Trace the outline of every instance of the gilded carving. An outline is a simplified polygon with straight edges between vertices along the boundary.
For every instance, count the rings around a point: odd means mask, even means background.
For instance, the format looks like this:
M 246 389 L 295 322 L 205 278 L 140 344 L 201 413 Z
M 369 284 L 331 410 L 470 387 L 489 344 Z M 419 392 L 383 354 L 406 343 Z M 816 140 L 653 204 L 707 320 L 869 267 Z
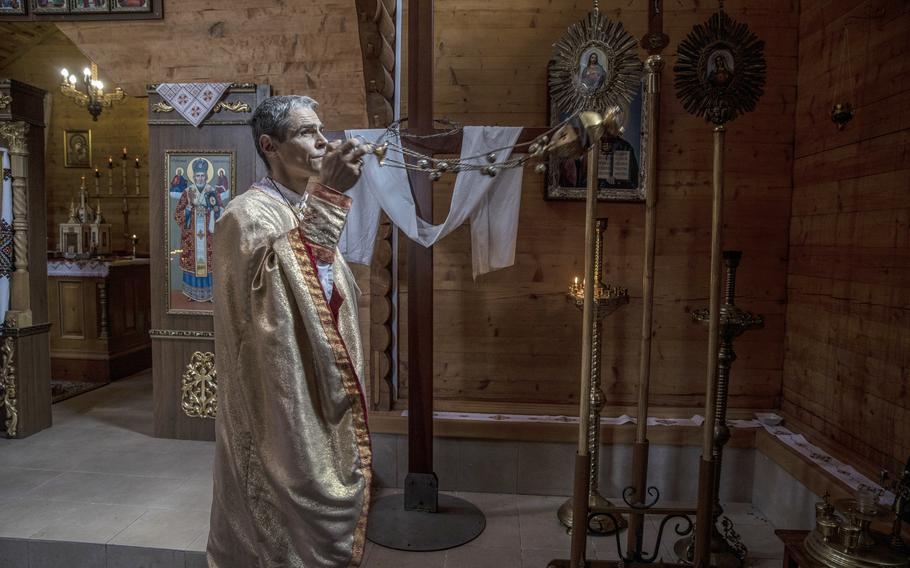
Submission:
M 0 110 L 3 110 L 10 106 L 11 102 L 12 102 L 12 97 L 8 95 L 0 95 Z
M 251 112 L 252 110 L 251 106 L 247 103 L 242 101 L 228 102 L 230 101 L 221 101 L 214 107 L 213 112 L 217 113 L 226 110 L 231 112 L 240 113 Z
M 152 111 L 156 113 L 168 113 L 174 111 L 174 107 L 166 103 L 162 102 L 157 102 L 152 106 Z
M 242 113 L 251 112 L 252 108 L 248 103 L 241 101 L 229 102 L 231 101 L 223 101 L 216 104 L 213 108 L 213 113 L 218 113 L 224 110 L 237 113 Z M 156 113 L 169 113 L 174 111 L 174 107 L 164 102 L 157 102 L 152 106 L 152 111 Z
M 27 144 L 26 137 L 30 126 L 24 122 L 0 122 L 0 138 L 5 138 L 8 142 L 10 146 L 9 150 L 11 154 L 23 154 L 27 152 Z
M 217 376 L 214 359 L 214 352 L 198 352 L 193 353 L 182 378 L 182 408 L 189 417 L 215 418 L 217 405 Z
M 5 424 L 6 432 L 9 437 L 16 437 L 18 429 L 17 391 L 14 361 L 15 343 L 15 337 L 7 336 L 0 347 L 0 387 L 2 387 L 2 406 L 6 417 Z
M 150 329 L 149 334 L 150 338 L 155 339 L 191 339 L 214 340 L 214 332 L 210 331 L 189 330 Z

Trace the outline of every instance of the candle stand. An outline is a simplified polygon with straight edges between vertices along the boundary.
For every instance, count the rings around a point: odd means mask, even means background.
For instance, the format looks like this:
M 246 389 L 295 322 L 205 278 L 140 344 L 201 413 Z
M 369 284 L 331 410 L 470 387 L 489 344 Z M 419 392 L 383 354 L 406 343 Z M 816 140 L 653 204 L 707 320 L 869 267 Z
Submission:
M 733 348 L 733 340 L 746 331 L 763 325 L 762 317 L 742 310 L 735 305 L 735 293 L 736 271 L 742 255 L 742 251 L 723 251 L 723 260 L 726 267 L 726 280 L 724 303 L 721 307 L 718 333 L 720 341 L 717 357 L 717 378 L 714 405 L 714 449 L 713 458 L 715 470 L 713 476 L 713 527 L 710 543 L 710 565 L 720 568 L 740 567 L 748 551 L 727 516 L 721 519 L 723 512 L 719 497 L 723 448 L 731 436 L 726 421 L 729 382 L 731 367 L 736 358 Z M 673 547 L 682 562 L 692 563 L 694 558 L 694 538 L 687 537 L 678 540 Z M 709 309 L 699 309 L 692 313 L 695 321 L 706 324 L 710 321 Z M 723 531 L 718 528 L 718 520 Z
M 587 439 L 590 456 L 588 501 L 590 510 L 609 510 L 615 506 L 600 494 L 598 489 L 599 481 L 599 464 L 601 432 L 600 415 L 606 399 L 601 387 L 600 361 L 601 357 L 601 342 L 604 318 L 630 301 L 627 289 L 606 284 L 602 282 L 603 262 L 603 234 L 607 225 L 607 219 L 603 218 L 595 221 L 594 248 L 594 273 L 597 279 L 594 290 L 594 322 L 591 341 L 591 376 L 589 394 L 589 418 Z M 627 521 L 620 515 L 610 516 L 601 514 L 590 518 L 588 524 L 588 533 L 595 535 L 607 535 L 627 527 Z M 584 286 L 576 281 L 570 287 L 566 299 L 581 311 L 584 307 Z M 571 530 L 573 523 L 572 498 L 569 498 L 558 510 L 557 515 L 561 523 Z

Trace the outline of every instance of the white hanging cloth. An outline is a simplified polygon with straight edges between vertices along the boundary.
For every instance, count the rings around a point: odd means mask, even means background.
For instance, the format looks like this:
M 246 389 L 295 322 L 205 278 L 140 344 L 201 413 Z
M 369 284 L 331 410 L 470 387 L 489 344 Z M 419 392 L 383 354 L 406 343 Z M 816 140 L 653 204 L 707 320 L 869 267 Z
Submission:
M 10 156 L 7 148 L 0 148 L 2 155 L 2 194 L 0 194 L 0 326 L 5 321 L 5 317 L 10 305 L 10 285 L 11 275 L 14 269 L 13 260 L 13 238 L 12 223 L 13 219 L 12 194 L 12 177 Z
M 409 238 L 426 247 L 432 246 L 470 218 L 472 223 L 473 277 L 513 264 L 523 173 L 522 168 L 501 170 L 496 177 L 485 176 L 478 171 L 458 172 L 448 216 L 442 224 L 434 225 L 417 216 L 406 169 L 379 166 L 378 160 L 366 159 L 360 181 L 347 193 L 354 199 L 339 246 L 346 260 L 369 265 L 381 210 L 385 211 L 393 223 Z M 489 165 L 486 155 L 491 150 L 514 145 L 522 129 L 518 127 L 470 127 L 464 127 L 461 157 L 482 156 L 474 161 L 479 165 Z M 376 141 L 385 131 L 381 129 L 345 131 L 348 138 L 358 136 L 370 142 Z M 510 159 L 511 148 L 496 152 L 495 165 Z M 390 148 L 386 157 L 393 161 L 404 161 L 401 152 Z

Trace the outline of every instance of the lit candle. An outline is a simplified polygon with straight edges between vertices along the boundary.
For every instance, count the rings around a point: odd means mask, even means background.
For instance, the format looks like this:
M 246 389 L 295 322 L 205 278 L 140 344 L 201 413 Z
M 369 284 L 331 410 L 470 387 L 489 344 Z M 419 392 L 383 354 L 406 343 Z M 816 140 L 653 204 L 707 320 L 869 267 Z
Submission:
M 140 161 L 139 157 L 136 157 L 135 160 L 135 168 L 138 169 L 140 168 Z
M 109 169 L 113 169 L 113 161 L 112 156 L 109 156 L 108 167 Z
M 123 147 L 122 152 L 122 159 L 124 160 L 128 159 L 128 155 L 127 148 L 125 147 Z

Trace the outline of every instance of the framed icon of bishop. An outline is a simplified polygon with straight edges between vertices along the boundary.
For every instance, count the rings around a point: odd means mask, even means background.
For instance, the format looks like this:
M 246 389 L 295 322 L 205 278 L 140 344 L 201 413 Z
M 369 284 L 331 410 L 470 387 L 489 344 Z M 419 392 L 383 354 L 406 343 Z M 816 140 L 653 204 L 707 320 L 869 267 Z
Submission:
M 233 151 L 215 150 L 167 150 L 165 154 L 166 175 L 165 180 L 166 217 L 167 285 L 167 314 L 208 315 L 213 314 L 213 278 L 212 273 L 213 241 L 217 222 L 235 192 L 235 156 Z

